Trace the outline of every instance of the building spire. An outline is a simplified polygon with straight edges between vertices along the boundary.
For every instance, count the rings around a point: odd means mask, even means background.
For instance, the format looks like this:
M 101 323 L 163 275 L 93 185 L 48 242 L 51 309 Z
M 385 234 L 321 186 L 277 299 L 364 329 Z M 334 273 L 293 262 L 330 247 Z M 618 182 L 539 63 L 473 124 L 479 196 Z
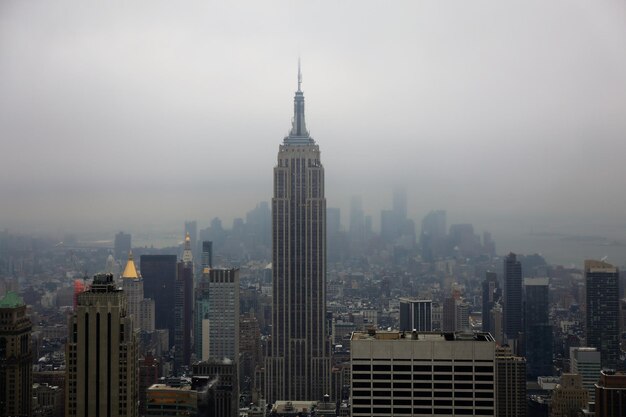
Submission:
M 301 68 L 301 61 L 299 56 L 298 59 L 298 92 L 301 92 L 302 77 Z

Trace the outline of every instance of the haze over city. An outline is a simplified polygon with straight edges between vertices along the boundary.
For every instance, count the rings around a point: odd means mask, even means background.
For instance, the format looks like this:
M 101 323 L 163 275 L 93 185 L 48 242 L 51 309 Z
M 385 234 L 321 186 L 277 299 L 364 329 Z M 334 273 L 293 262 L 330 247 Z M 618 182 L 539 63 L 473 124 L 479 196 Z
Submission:
M 272 195 L 272 172 L 279 144 L 290 128 L 298 58 L 302 58 L 308 129 L 323 151 L 328 207 L 342 207 L 342 222 L 347 225 L 350 196 L 360 194 L 377 227 L 380 210 L 389 207 L 393 186 L 407 187 L 409 215 L 417 222 L 432 209 L 447 209 L 450 223 L 473 223 L 477 231 L 490 230 L 501 250 L 532 251 L 524 235 L 541 232 L 598 236 L 626 242 L 626 197 L 623 192 L 626 121 L 626 7 L 621 1 L 571 1 L 461 2 L 355 2 L 163 2 L 1 2 L 0 7 L 0 161 L 1 229 L 23 232 L 179 231 L 184 219 L 197 219 L 202 226 L 219 216 L 226 225 Z M 555 248 L 551 259 L 580 263 L 580 256 L 609 256 L 616 263 L 625 262 L 620 245 L 606 249 L 594 247 L 566 257 Z

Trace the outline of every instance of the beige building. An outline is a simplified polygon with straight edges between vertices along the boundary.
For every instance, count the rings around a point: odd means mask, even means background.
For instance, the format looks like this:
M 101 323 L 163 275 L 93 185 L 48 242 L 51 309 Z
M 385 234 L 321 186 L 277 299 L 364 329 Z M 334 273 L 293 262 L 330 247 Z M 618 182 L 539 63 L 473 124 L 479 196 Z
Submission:
M 31 416 L 32 378 L 32 364 L 33 356 L 31 346 L 31 332 L 32 324 L 26 312 L 26 306 L 22 299 L 15 292 L 9 291 L 0 301 L 0 416 Z
M 353 417 L 378 417 L 400 415 L 436 415 L 440 416 L 471 415 L 495 416 L 495 341 L 489 333 L 454 332 L 447 333 L 382 331 L 372 330 L 367 332 L 354 332 L 351 341 L 351 362 L 352 372 L 351 389 Z
M 198 392 L 191 389 L 191 385 L 171 386 L 164 384 L 155 384 L 147 389 L 146 417 L 164 417 L 195 416 L 198 410 L 197 400 Z
M 568 374 L 566 373 L 561 375 L 561 380 L 552 393 L 551 413 L 551 417 L 568 417 L 573 414 L 577 413 L 581 409 L 587 407 L 589 397 L 589 393 L 583 386 L 583 380 L 581 374 Z
M 525 358 L 513 355 L 509 347 L 496 347 L 496 393 L 497 417 L 521 417 L 526 416 L 526 362 Z
M 155 304 L 154 300 L 144 298 L 144 288 L 142 276 L 137 272 L 132 253 L 130 252 L 126 266 L 121 277 L 123 290 L 127 300 L 127 312 L 132 315 L 135 326 L 139 331 L 152 332 L 155 330 Z
M 138 367 L 137 338 L 132 318 L 127 311 L 127 302 L 124 293 L 116 286 L 112 275 L 101 274 L 95 276 L 90 289 L 78 295 L 78 304 L 75 312 L 69 321 L 68 341 L 66 347 L 66 416 L 89 416 L 134 417 L 138 415 Z

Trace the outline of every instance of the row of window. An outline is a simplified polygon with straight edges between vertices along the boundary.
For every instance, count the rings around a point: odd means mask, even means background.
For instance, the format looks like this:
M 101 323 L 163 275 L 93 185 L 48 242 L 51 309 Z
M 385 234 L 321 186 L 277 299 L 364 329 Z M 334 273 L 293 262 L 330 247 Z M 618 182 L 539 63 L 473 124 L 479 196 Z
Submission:
M 355 364 L 351 367 L 353 371 L 372 371 L 403 372 L 439 372 L 470 373 L 493 373 L 494 369 L 493 366 L 478 366 L 458 365 L 454 366 L 448 365 L 396 365 L 376 364 L 372 365 L 368 364 Z

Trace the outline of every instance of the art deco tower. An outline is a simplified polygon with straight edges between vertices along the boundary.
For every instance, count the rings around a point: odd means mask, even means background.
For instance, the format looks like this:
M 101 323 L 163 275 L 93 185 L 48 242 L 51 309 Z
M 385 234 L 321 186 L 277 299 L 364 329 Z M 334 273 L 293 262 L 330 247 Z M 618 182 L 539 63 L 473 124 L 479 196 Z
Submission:
M 330 394 L 330 344 L 327 336 L 325 316 L 326 310 L 326 201 L 324 195 L 324 170 L 320 160 L 319 148 L 306 129 L 304 107 L 304 97 L 301 88 L 301 75 L 298 71 L 298 88 L 294 100 L 294 115 L 291 131 L 279 147 L 277 165 L 274 169 L 274 196 L 272 200 L 272 261 L 273 291 L 271 355 L 266 362 L 266 401 L 271 402 L 278 400 L 320 400 L 324 394 Z

